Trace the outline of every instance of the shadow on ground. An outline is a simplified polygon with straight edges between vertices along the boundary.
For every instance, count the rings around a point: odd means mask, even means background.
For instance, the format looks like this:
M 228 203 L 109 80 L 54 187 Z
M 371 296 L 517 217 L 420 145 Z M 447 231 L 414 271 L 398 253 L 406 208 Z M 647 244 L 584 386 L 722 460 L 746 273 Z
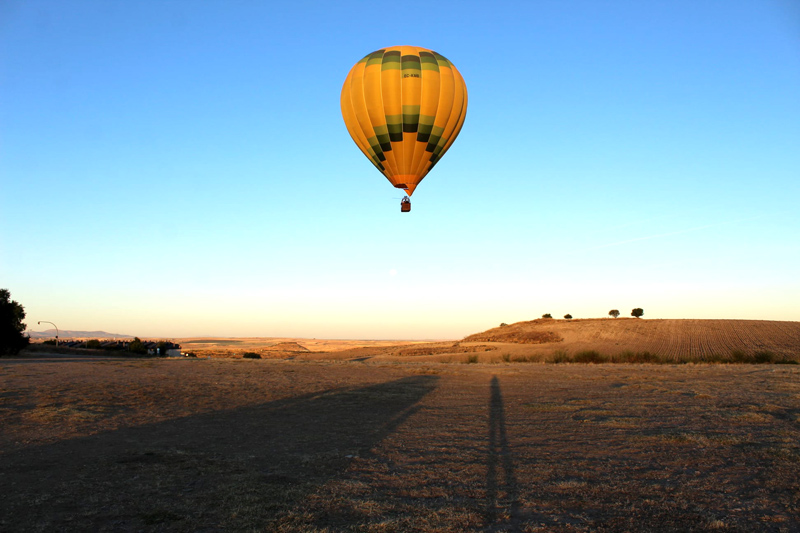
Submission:
M 270 525 L 294 512 L 305 497 L 327 481 L 343 472 L 354 457 L 364 455 L 419 409 L 418 402 L 437 387 L 437 376 L 408 377 L 363 388 L 336 390 L 227 411 L 199 415 L 21 450 L 0 457 L 0 477 L 5 495 L 0 500 L 0 531 L 102 530 L 159 530 L 202 531 L 254 529 L 269 530 Z M 329 527 L 345 526 L 333 523 Z
M 489 410 L 489 417 L 486 490 L 487 494 L 486 529 L 491 530 L 505 523 L 509 524 L 518 525 L 519 517 L 519 503 L 518 486 L 513 459 L 506 430 L 505 412 L 502 393 L 499 381 L 495 375 L 491 381 L 491 388 Z M 507 519 L 500 519 L 502 514 Z

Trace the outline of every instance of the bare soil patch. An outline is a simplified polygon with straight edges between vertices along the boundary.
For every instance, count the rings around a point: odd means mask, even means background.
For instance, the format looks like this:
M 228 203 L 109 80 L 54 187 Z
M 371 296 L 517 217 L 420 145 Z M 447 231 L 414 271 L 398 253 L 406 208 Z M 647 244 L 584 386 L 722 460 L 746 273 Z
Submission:
M 800 369 L 791 366 L 711 365 L 565 365 L 461 364 L 279 360 L 200 359 L 155 360 L 71 358 L 0 359 L 0 531 L 195 531 L 238 530 L 295 531 L 800 531 Z

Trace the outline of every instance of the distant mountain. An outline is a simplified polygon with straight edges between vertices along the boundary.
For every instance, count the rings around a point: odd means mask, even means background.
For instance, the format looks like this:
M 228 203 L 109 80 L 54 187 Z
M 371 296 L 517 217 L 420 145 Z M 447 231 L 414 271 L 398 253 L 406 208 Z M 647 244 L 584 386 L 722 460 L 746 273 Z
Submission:
M 119 339 L 134 338 L 134 336 L 121 334 L 111 333 L 103 331 L 86 331 L 64 330 L 59 330 L 58 334 L 60 339 L 73 338 L 104 339 Z M 56 334 L 56 329 L 50 329 L 41 332 L 31 331 L 26 332 L 30 337 L 32 339 L 41 339 L 54 338 Z

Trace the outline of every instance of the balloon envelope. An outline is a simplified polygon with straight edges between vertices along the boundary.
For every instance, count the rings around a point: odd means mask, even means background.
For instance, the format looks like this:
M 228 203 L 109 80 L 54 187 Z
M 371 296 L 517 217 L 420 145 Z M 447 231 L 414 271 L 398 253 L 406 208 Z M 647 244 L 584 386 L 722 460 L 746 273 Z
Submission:
M 341 96 L 342 113 L 348 132 L 361 150 L 395 187 L 405 189 L 410 196 L 416 187 L 447 151 L 460 131 L 466 115 L 467 101 L 467 89 L 461 74 L 444 56 L 425 48 L 409 46 L 396 46 L 378 50 L 366 56 L 353 66 L 344 83 Z

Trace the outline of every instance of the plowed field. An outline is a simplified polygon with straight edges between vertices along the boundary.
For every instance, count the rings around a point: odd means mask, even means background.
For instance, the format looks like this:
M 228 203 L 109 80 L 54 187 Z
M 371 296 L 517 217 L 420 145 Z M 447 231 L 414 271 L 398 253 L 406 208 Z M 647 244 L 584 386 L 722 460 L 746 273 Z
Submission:
M 595 350 L 609 355 L 625 351 L 650 353 L 667 358 L 691 358 L 700 361 L 715 356 L 727 356 L 734 352 L 749 354 L 769 352 L 779 356 L 800 357 L 800 322 L 783 321 L 672 319 L 652 320 L 619 318 L 615 319 L 555 320 L 542 319 L 495 328 L 466 338 L 464 342 L 516 344 L 520 346 L 514 353 L 521 351 L 536 354 L 542 354 L 558 350 L 576 352 L 584 350 Z M 525 339 L 548 338 L 556 338 L 552 341 L 531 344 Z

